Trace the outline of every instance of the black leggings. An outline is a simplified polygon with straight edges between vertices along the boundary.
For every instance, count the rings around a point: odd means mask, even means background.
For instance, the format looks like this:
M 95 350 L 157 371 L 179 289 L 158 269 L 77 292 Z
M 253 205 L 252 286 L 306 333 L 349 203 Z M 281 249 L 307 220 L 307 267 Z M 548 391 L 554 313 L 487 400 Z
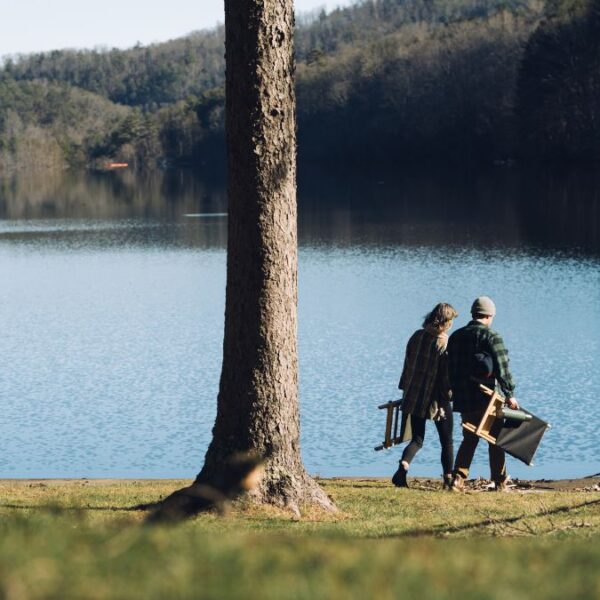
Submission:
M 441 447 L 441 460 L 444 474 L 448 474 L 452 473 L 454 460 L 452 430 L 453 432 L 453 414 L 451 409 L 447 410 L 445 419 L 434 421 L 439 436 Z M 425 428 L 427 419 L 418 417 L 411 415 L 412 438 L 409 444 L 405 448 L 401 460 L 410 464 L 416 454 L 423 446 L 425 434 Z

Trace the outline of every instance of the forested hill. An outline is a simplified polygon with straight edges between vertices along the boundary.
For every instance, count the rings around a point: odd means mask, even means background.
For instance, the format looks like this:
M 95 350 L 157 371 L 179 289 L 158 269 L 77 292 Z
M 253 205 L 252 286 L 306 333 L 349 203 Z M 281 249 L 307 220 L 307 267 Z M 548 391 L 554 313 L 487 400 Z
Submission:
M 300 158 L 308 160 L 465 161 L 504 159 L 517 153 L 520 128 L 526 120 L 518 109 L 518 90 L 527 88 L 522 72 L 523 54 L 545 10 L 541 0 L 367 0 L 346 8 L 299 18 L 296 40 L 298 64 L 298 110 Z M 109 159 L 150 166 L 160 162 L 197 164 L 223 159 L 224 48 L 222 27 L 161 44 L 122 50 L 62 50 L 7 59 L 0 71 L 0 171 L 32 165 L 101 165 Z M 595 6 L 599 0 L 580 0 L 580 6 Z
M 3 71 L 17 80 L 45 79 L 56 82 L 63 82 L 103 96 L 116 103 L 152 110 L 224 85 L 224 29 L 220 27 L 213 31 L 194 33 L 184 38 L 146 47 L 138 46 L 128 50 L 58 50 L 8 60 Z M 325 55 L 332 58 L 350 46 L 367 46 L 414 23 L 445 27 L 450 24 L 488 17 L 501 11 L 508 11 L 516 15 L 538 15 L 540 6 L 528 0 L 380 0 L 359 3 L 348 8 L 300 17 L 296 37 L 296 54 L 299 62 L 310 62 Z
M 3 72 L 18 81 L 43 79 L 54 82 L 60 82 L 98 94 L 116 103 L 154 111 L 158 108 L 223 85 L 224 81 L 224 31 L 220 28 L 214 31 L 194 33 L 184 38 L 146 47 L 138 46 L 128 50 L 57 50 L 46 53 L 35 54 L 7 61 Z

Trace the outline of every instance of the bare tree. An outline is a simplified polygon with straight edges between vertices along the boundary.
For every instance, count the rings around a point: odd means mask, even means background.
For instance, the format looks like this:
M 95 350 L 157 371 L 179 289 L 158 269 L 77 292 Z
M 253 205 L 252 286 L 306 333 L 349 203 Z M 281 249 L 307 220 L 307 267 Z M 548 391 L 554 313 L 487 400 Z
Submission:
M 297 341 L 297 221 L 296 198 L 296 140 L 293 41 L 294 13 L 292 0 L 226 0 L 226 116 L 229 172 L 228 195 L 229 206 L 227 280 L 223 360 L 216 422 L 204 465 L 193 486 L 175 494 L 176 503 L 185 512 L 193 512 L 204 504 L 189 499 L 205 496 L 205 489 L 229 494 L 240 474 L 238 456 L 251 454 L 263 462 L 264 475 L 252 494 L 260 502 L 271 503 L 297 511 L 302 505 L 316 504 L 329 509 L 335 509 L 327 496 L 305 471 L 300 455 L 299 433 Z

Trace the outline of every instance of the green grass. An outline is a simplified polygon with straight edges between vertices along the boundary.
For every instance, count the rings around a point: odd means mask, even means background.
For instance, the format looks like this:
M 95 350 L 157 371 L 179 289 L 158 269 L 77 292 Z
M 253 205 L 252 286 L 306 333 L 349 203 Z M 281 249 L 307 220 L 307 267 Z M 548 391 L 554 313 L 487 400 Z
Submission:
M 142 524 L 144 512 L 129 509 L 137 504 L 154 501 L 186 483 L 173 481 L 51 482 L 0 482 L 0 598 L 10 600 L 45 598 L 240 598 L 257 599 L 376 598 L 462 599 L 489 598 L 600 599 L 600 495 L 596 492 L 557 491 L 541 493 L 476 493 L 464 495 L 445 493 L 424 481 L 416 489 L 398 490 L 383 481 L 326 480 L 321 483 L 342 511 L 335 516 L 308 512 L 298 519 L 272 508 L 257 508 L 241 503 L 225 518 L 210 513 L 176 526 L 147 527 Z

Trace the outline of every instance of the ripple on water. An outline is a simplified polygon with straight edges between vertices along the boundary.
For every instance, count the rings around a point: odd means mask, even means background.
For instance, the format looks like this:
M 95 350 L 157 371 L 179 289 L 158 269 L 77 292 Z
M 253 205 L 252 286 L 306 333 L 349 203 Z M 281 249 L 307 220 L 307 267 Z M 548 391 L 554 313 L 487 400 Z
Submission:
M 47 224 L 0 223 L 0 269 L 7 285 L 0 286 L 0 349 L 4 359 L 0 375 L 3 409 L 0 421 L 0 476 L 81 476 L 193 477 L 200 467 L 214 421 L 222 347 L 226 253 L 218 247 L 186 247 L 153 239 L 155 228 L 121 223 L 75 224 L 64 234 Z M 515 251 L 484 251 L 460 247 L 338 247 L 322 245 L 300 249 L 299 329 L 300 387 L 303 456 L 309 471 L 323 475 L 385 475 L 393 472 L 400 450 L 376 454 L 372 448 L 382 441 L 384 416 L 376 405 L 398 397 L 397 385 L 406 343 L 426 312 L 438 301 L 450 301 L 461 313 L 456 325 L 466 322 L 472 298 L 484 293 L 494 297 L 499 310 L 494 326 L 506 340 L 521 402 L 552 424 L 532 470 L 511 461 L 512 475 L 541 477 L 554 476 L 558 465 L 568 465 L 573 476 L 599 472 L 595 391 L 600 388 L 600 375 L 595 362 L 600 342 L 600 267 L 597 261 Z M 428 441 L 414 464 L 415 474 L 439 474 L 439 448 L 434 427 L 428 426 Z M 487 452 L 482 447 L 475 458 L 474 474 L 487 475 Z M 213 218 L 208 226 L 190 218 L 190 227 L 223 227 Z M 459 427 L 455 427 L 455 444 L 460 440 Z M 76 230 L 78 245 L 70 243 Z

